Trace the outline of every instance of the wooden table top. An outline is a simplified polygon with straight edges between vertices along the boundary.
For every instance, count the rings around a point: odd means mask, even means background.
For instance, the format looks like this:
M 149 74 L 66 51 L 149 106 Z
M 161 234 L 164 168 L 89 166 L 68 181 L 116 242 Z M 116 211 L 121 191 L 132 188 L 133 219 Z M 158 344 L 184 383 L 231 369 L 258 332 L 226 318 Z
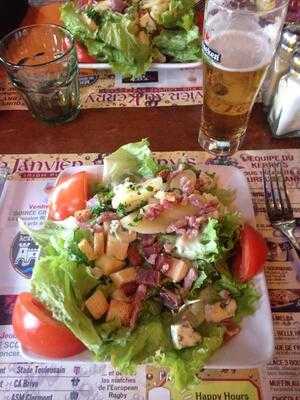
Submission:
M 125 143 L 134 141 L 146 137 L 150 139 L 152 149 L 157 151 L 186 150 L 201 150 L 197 140 L 201 110 L 201 106 L 183 106 L 179 107 L 137 108 L 119 108 L 88 110 L 82 110 L 78 118 L 74 121 L 66 124 L 55 126 L 48 126 L 34 119 L 28 111 L 0 111 L 0 154 L 25 153 L 55 153 L 108 152 Z M 249 123 L 248 131 L 241 149 L 300 148 L 300 139 L 272 139 L 267 121 L 260 104 L 255 104 Z M 41 9 L 31 7 L 24 21 L 24 25 L 33 23 L 58 22 L 57 6 L 51 4 Z
M 78 118 L 72 122 L 56 126 L 48 126 L 34 119 L 28 111 L 0 111 L 0 154 L 23 153 L 57 153 L 108 152 L 125 143 L 130 142 L 146 137 L 150 140 L 152 149 L 157 151 L 186 150 L 201 150 L 197 140 L 201 110 L 201 106 L 184 106 L 180 107 L 138 108 L 82 110 Z M 300 139 L 275 139 L 271 137 L 270 130 L 261 106 L 257 104 L 254 108 L 244 142 L 240 149 L 300 148 Z

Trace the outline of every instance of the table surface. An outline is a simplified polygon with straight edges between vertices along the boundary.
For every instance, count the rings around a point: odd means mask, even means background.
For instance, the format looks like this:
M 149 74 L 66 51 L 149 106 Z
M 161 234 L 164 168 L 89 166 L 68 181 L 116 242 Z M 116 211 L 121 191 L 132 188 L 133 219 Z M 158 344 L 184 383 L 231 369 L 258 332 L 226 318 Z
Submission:
M 146 137 L 150 140 L 152 149 L 157 151 L 186 150 L 202 150 L 197 142 L 197 138 L 201 113 L 201 106 L 183 106 L 179 107 L 137 108 L 119 108 L 82 110 L 78 118 L 74 121 L 66 124 L 54 126 L 48 126 L 34 119 L 28 111 L 0 111 L 0 154 L 25 153 L 56 153 L 107 152 L 127 142 L 131 142 Z M 240 149 L 300 148 L 300 139 L 275 139 L 271 137 L 271 133 L 261 105 L 257 103 L 254 107 L 245 139 Z M 58 18 L 57 6 L 50 5 L 39 9 L 31 7 L 24 21 L 25 25 L 35 22 L 57 22 Z
M 125 143 L 134 141 L 148 136 L 152 149 L 157 151 L 186 150 L 200 150 L 197 140 L 201 110 L 201 106 L 184 106 L 181 107 L 139 108 L 82 110 L 78 118 L 72 122 L 56 126 L 48 126 L 36 121 L 28 111 L 1 111 L 0 116 L 0 153 L 4 154 L 19 153 L 57 153 L 108 152 Z M 261 105 L 257 104 L 254 108 L 249 122 L 249 126 L 241 149 L 300 148 L 300 139 L 273 139 Z

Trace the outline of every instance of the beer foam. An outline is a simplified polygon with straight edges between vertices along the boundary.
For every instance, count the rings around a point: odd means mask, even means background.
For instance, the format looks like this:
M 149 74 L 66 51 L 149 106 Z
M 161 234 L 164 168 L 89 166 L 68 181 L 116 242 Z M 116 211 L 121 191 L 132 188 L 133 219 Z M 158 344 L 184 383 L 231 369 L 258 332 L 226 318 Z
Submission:
M 270 64 L 272 57 L 272 47 L 267 36 L 262 33 L 258 33 L 240 30 L 227 30 L 221 34 L 213 37 L 208 43 L 210 48 L 220 54 L 221 58 L 220 63 L 212 63 L 218 68 L 234 72 L 244 72 L 255 71 Z

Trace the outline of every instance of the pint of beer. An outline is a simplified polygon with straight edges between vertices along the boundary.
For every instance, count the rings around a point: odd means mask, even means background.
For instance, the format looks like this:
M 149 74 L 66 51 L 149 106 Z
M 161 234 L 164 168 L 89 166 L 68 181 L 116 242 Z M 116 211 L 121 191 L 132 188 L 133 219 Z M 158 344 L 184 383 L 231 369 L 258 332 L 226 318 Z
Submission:
M 261 12 L 261 0 L 259 10 L 252 1 L 238 0 L 208 0 L 206 6 L 202 48 L 203 52 L 203 84 L 204 90 L 203 109 L 199 137 L 199 142 L 205 150 L 218 155 L 229 155 L 236 151 L 246 130 L 249 117 L 251 110 L 267 69 L 270 64 L 278 42 L 287 7 L 287 1 L 277 2 L 276 9 Z

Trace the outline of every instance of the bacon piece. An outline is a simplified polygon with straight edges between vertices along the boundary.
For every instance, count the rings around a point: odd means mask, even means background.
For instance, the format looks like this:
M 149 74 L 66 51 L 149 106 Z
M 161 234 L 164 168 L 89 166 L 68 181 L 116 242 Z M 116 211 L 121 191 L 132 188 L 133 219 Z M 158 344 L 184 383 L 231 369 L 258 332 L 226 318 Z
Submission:
M 165 209 L 163 204 L 158 203 L 154 203 L 150 205 L 149 206 L 145 211 L 144 216 L 146 219 L 153 220 L 159 217 L 164 210 Z
M 172 258 L 170 255 L 163 253 L 162 253 L 158 255 L 155 264 L 155 269 L 160 271 L 164 273 L 168 271 L 172 263 Z
M 191 288 L 193 284 L 193 282 L 197 279 L 198 275 L 198 274 L 195 268 L 193 267 L 191 267 L 188 272 L 184 279 L 183 284 L 183 288 L 187 290 Z
M 230 319 L 223 320 L 221 323 L 225 328 L 224 338 L 224 342 L 227 342 L 239 333 L 241 329 L 239 325 L 230 318 Z
M 171 233 L 174 232 L 179 235 L 184 235 L 190 238 L 196 237 L 198 235 L 200 227 L 200 222 L 203 222 L 202 219 L 200 221 L 199 217 L 193 216 L 185 216 L 185 217 L 178 220 L 169 225 L 166 230 L 167 233 Z
M 130 297 L 134 295 L 136 293 L 138 286 L 138 282 L 134 281 L 130 281 L 132 282 L 127 282 L 121 285 L 121 289 L 125 295 L 126 297 Z
M 136 244 L 132 243 L 131 242 L 128 248 L 127 255 L 127 256 L 129 263 L 132 266 L 137 266 L 141 265 L 143 260 L 141 254 L 140 254 Z
M 133 303 L 133 309 L 130 320 L 130 327 L 132 330 L 135 326 L 136 322 L 138 318 L 139 313 L 141 309 L 144 298 L 145 299 L 147 292 L 147 286 L 142 284 L 141 283 L 138 287 L 136 292 L 135 295 Z
M 149 264 L 154 265 L 155 265 L 156 260 L 158 255 L 156 254 L 151 254 L 150 256 L 145 259 L 147 260 Z
M 114 11 L 121 13 L 123 12 L 123 11 L 127 6 L 127 4 L 122 0 L 109 0 L 110 6 L 110 8 Z
M 86 223 L 90 219 L 92 215 L 90 210 L 88 209 L 84 209 L 76 211 L 75 210 L 74 216 L 76 220 L 80 223 Z
M 189 195 L 193 193 L 195 189 L 195 184 L 186 176 L 182 176 L 179 180 L 179 185 L 181 190 L 184 194 Z
M 109 222 L 113 220 L 118 220 L 120 219 L 118 215 L 114 212 L 110 211 L 105 211 L 98 217 L 97 222 L 100 223 Z
M 103 231 L 103 226 L 100 225 L 96 223 L 91 227 L 93 228 L 93 232 L 96 233 L 104 232 Z
M 164 169 L 162 170 L 159 172 L 158 172 L 157 176 L 161 177 L 163 181 L 163 182 L 167 182 L 169 180 L 170 172 L 168 169 Z
M 198 208 L 202 208 L 204 204 L 203 200 L 201 196 L 202 195 L 196 194 L 192 194 L 187 198 L 190 204 Z
M 166 289 L 162 289 L 159 294 L 160 294 L 160 297 L 164 306 L 171 310 L 177 310 L 180 306 L 182 304 L 182 300 L 180 296 L 171 291 Z
M 158 256 L 162 249 L 162 244 L 158 242 L 156 242 L 150 246 L 147 246 L 143 247 L 143 250 L 144 256 L 149 263 L 151 264 L 155 264 L 157 256 Z
M 159 285 L 160 281 L 160 271 L 152 269 L 153 268 L 140 268 L 137 273 L 137 281 L 139 284 L 143 284 L 147 286 L 155 286 Z
M 156 239 L 156 235 L 152 234 L 145 234 L 141 235 L 141 245 L 145 247 L 153 245 Z

